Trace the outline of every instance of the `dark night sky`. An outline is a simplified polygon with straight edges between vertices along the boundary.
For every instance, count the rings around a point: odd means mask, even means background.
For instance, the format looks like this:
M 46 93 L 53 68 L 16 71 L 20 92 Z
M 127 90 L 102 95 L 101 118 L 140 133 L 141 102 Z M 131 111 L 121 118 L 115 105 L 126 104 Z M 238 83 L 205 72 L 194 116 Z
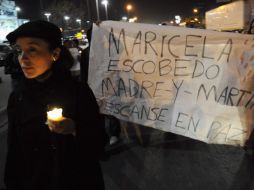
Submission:
M 194 7 L 198 7 L 205 11 L 209 9 L 213 8 L 220 5 L 216 3 L 216 0 L 128 0 L 130 1 L 124 0 L 109 0 L 109 4 L 108 9 L 109 19 L 114 20 L 119 20 L 122 16 L 126 15 L 125 8 L 126 3 L 130 3 L 134 6 L 134 10 L 130 14 L 139 18 L 138 22 L 149 23 L 158 23 L 169 20 L 173 19 L 174 15 L 178 14 L 183 17 L 191 15 L 191 12 Z M 40 16 L 40 0 L 15 0 L 16 4 L 22 8 L 22 13 L 20 13 L 21 16 L 30 19 L 38 19 Z M 100 5 L 100 12 L 101 20 L 105 19 L 105 10 L 103 5 L 100 4 L 101 0 L 98 0 Z M 91 7 L 91 11 L 94 16 L 96 15 L 95 0 L 89 0 Z M 44 8 L 53 0 L 42 0 Z M 72 0 L 73 2 L 78 4 L 80 0 Z

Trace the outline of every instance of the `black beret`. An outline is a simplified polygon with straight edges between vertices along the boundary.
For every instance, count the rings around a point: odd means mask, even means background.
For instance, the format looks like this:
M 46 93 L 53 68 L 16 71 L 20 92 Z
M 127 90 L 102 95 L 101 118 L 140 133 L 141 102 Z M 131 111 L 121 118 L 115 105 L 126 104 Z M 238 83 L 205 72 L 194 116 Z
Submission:
M 61 45 L 61 41 L 62 35 L 60 28 L 54 24 L 43 20 L 38 20 L 34 21 L 28 22 L 22 25 L 12 32 L 9 33 L 6 37 L 7 39 L 11 44 L 16 42 L 16 39 L 20 37 L 34 37 L 46 40 L 47 41 L 48 41 L 53 48 L 58 47 Z

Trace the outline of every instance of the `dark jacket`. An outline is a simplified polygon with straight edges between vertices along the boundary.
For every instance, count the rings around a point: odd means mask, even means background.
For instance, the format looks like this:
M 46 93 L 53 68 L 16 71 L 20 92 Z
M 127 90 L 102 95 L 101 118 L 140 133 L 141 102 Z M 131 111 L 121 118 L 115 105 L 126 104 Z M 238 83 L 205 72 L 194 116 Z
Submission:
M 8 136 L 8 150 L 5 174 L 5 184 L 9 190 L 82 190 L 87 189 L 91 190 L 104 189 L 102 174 L 99 162 L 99 159 L 103 152 L 106 141 L 103 125 L 103 120 L 99 114 L 99 110 L 94 96 L 88 85 L 79 83 L 72 79 L 69 73 L 54 73 L 46 82 L 40 83 L 34 80 L 29 80 L 25 79 L 20 88 L 13 92 L 10 96 L 8 104 L 8 117 L 9 121 Z M 63 116 L 74 120 L 76 128 L 76 136 L 70 135 L 63 135 L 50 132 L 46 124 L 48 107 L 56 106 L 63 108 Z

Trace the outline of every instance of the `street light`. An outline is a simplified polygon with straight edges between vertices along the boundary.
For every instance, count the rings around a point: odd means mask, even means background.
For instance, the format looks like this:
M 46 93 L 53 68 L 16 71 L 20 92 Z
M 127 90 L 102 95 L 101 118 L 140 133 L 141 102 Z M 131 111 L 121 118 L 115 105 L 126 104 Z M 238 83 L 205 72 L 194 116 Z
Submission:
M 50 21 L 49 17 L 51 16 L 51 13 L 47 12 L 43 14 L 46 16 L 48 23 Z
M 130 17 L 130 11 L 134 10 L 133 9 L 133 6 L 131 4 L 127 4 L 126 7 L 127 12 L 127 16 Z
M 68 21 L 70 18 L 69 16 L 64 16 L 64 20 Z
M 107 10 L 108 0 L 103 0 L 102 3 L 105 7 L 106 16 L 106 20 L 108 20 L 108 11 Z
M 129 3 L 126 7 L 126 8 L 127 11 L 131 11 L 133 8 L 134 7 L 130 4 Z
M 68 28 L 68 20 L 71 18 L 68 16 L 64 16 L 64 20 L 66 21 L 66 28 Z
M 21 8 L 17 6 L 16 5 L 15 9 L 18 17 L 18 13 L 21 12 Z
M 97 21 L 100 21 L 99 10 L 98 4 L 98 0 L 96 0 L 96 7 L 97 17 Z
M 194 8 L 193 11 L 193 13 L 196 13 L 194 14 L 198 13 L 198 9 L 196 8 Z
M 15 10 L 18 12 L 22 11 L 21 10 L 21 8 L 17 6 L 16 5 Z
M 76 22 L 79 23 L 80 27 L 81 30 L 81 19 L 76 19 Z

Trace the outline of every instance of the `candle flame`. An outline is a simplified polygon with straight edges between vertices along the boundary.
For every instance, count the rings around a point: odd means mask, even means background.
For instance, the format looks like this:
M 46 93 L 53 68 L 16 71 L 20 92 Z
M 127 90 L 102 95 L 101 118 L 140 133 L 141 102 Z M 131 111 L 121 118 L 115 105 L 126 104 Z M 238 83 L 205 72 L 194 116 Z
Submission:
M 49 120 L 58 121 L 60 121 L 62 118 L 62 113 L 63 109 L 61 108 L 55 108 L 52 110 L 47 112 L 47 116 Z

